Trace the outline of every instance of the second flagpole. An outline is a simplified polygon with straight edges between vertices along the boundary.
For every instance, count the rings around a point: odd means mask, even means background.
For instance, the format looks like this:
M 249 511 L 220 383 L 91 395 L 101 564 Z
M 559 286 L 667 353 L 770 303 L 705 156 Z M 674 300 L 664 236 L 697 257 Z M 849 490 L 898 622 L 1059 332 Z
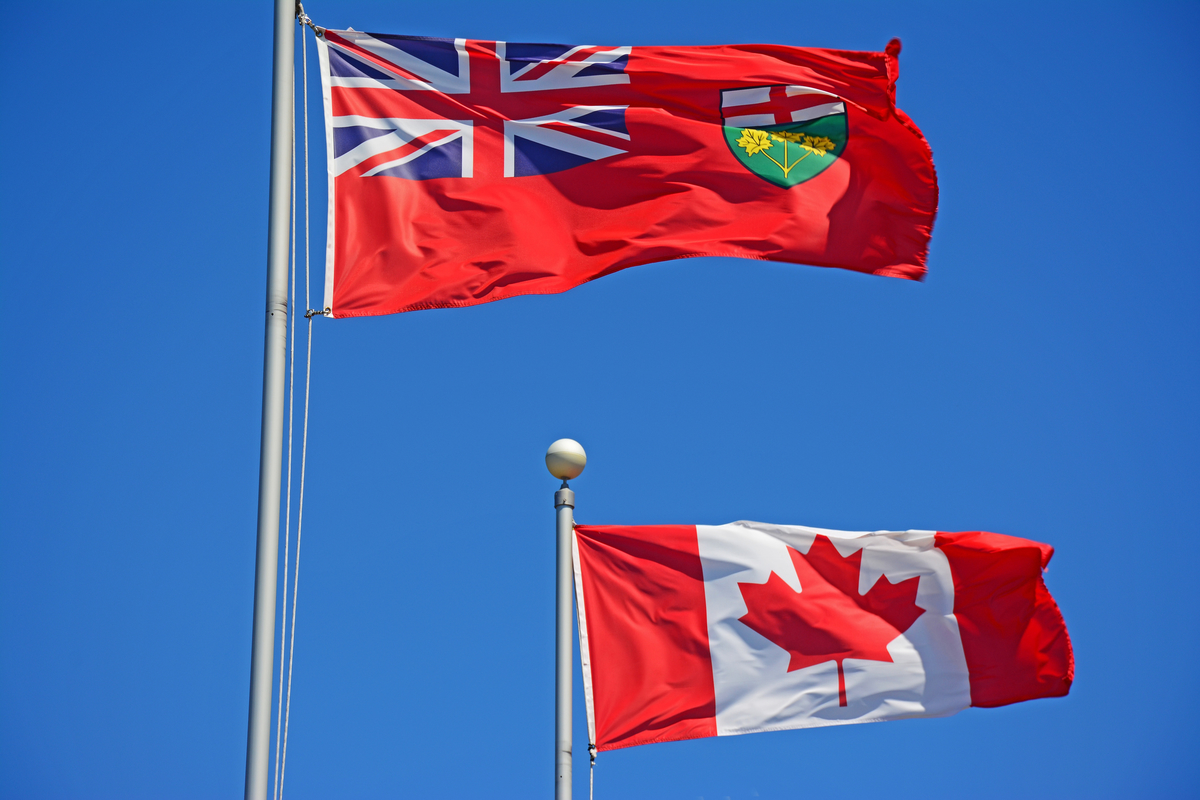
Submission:
M 586 464 L 586 453 L 579 443 L 570 439 L 560 439 L 551 444 L 546 453 L 546 465 L 551 474 L 564 482 L 553 498 L 556 511 L 556 617 L 555 668 L 555 800 L 570 800 L 572 784 L 572 661 L 574 597 L 572 546 L 575 497 L 567 482 L 581 474 Z

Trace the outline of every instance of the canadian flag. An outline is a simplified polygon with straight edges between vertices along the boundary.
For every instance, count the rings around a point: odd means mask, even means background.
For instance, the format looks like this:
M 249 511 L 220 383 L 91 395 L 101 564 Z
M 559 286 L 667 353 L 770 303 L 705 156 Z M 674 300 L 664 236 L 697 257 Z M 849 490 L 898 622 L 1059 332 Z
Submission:
M 1035 698 L 1067 695 L 1073 679 L 1073 656 L 1065 624 L 1041 577 L 1054 548 L 1028 540 L 984 532 L 946 533 L 931 531 L 847 532 L 742 521 L 720 526 L 576 526 L 574 563 L 583 673 L 590 739 L 600 750 L 703 737 L 952 714 L 970 706 L 998 706 Z

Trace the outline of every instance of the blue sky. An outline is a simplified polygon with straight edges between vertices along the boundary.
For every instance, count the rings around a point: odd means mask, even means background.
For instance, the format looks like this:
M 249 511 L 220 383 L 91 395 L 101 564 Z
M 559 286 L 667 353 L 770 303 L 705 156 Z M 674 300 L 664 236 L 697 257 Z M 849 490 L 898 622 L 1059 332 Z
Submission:
M 287 780 L 288 797 L 551 797 L 553 714 L 553 489 L 541 457 L 551 440 L 569 435 L 587 446 L 591 463 L 575 487 L 580 522 L 613 524 L 716 523 L 746 519 L 847 529 L 993 530 L 1052 543 L 1058 550 L 1047 577 L 1076 646 L 1077 678 L 1070 697 L 922 720 L 654 745 L 600 755 L 596 783 L 599 798 L 997 797 L 1197 797 L 1197 569 L 1188 556 L 1197 531 L 1200 382 L 1200 279 L 1193 245 L 1200 165 L 1196 4 L 643 3 L 375 3 L 326 0 L 307 8 L 319 25 L 425 35 L 638 45 L 761 42 L 869 50 L 903 38 L 898 102 L 926 132 L 940 175 L 941 205 L 925 284 L 813 268 L 704 258 L 634 268 L 560 295 L 380 318 L 316 321 L 308 486 Z M 0 796 L 27 798 L 238 797 L 244 769 L 260 413 L 271 43 L 270 2 L 249 4 L 3 4 L 11 35 L 0 59 L 0 145 L 7 154 L 0 194 L 4 304 L 0 342 Z M 323 254 L 323 163 L 317 146 L 313 253 Z M 577 793 L 586 792 L 582 692 L 576 690 Z

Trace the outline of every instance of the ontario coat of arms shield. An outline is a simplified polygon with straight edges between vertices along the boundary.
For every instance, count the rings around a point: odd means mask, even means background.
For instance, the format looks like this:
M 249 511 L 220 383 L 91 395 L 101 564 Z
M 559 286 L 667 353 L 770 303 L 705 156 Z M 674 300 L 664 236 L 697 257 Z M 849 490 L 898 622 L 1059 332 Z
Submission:
M 837 96 L 821 90 L 798 85 L 776 85 L 724 90 L 721 94 L 721 108 L 725 139 L 735 157 L 751 172 L 776 185 L 788 188 L 809 180 L 827 169 L 844 151 L 848 137 L 845 105 Z

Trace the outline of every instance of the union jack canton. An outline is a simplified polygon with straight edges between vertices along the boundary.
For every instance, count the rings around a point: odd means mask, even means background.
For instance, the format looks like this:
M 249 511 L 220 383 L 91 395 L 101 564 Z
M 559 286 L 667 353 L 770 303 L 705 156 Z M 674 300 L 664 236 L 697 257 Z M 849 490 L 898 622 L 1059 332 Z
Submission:
M 331 176 L 388 177 L 415 180 L 546 175 L 628 152 L 630 137 L 626 124 L 627 105 L 612 104 L 612 88 L 597 99 L 595 87 L 616 87 L 630 82 L 626 70 L 631 48 L 495 42 L 494 49 L 469 48 L 466 39 L 446 39 L 325 30 L 320 48 L 330 140 Z M 330 88 L 343 88 L 338 104 L 337 115 L 331 107 Z

